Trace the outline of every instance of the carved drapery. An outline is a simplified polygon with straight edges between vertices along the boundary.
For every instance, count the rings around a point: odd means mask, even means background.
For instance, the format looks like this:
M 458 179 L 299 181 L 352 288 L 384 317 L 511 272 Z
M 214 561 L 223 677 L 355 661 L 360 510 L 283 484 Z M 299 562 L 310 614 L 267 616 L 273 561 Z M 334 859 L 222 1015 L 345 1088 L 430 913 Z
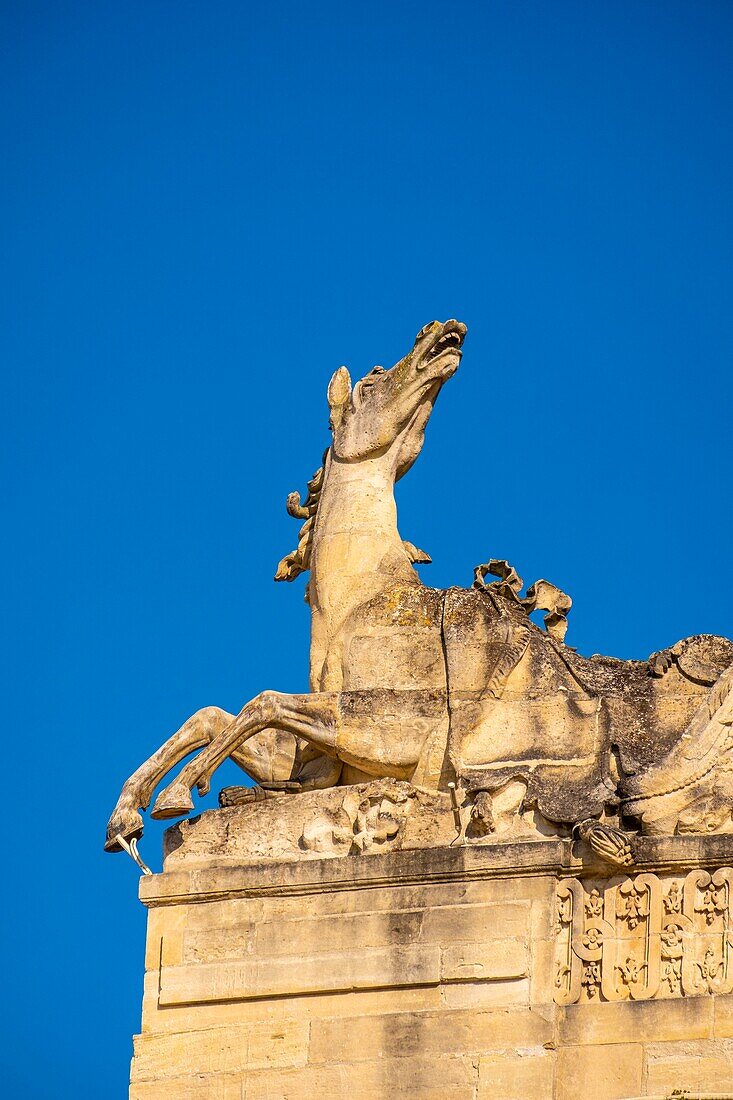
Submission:
M 594 1001 L 616 1001 L 729 993 L 733 991 L 733 869 L 725 867 L 713 872 L 696 869 L 684 878 L 643 873 L 636 876 L 589 883 L 570 877 L 559 882 L 557 890 L 557 970 L 555 982 L 555 1001 L 561 1005 Z

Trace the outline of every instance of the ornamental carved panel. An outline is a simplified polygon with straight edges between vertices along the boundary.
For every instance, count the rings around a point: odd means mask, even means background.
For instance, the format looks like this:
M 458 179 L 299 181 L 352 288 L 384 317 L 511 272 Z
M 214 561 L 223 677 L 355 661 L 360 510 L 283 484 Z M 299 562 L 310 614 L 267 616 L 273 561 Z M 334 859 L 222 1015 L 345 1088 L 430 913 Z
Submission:
M 649 873 L 592 883 L 567 877 L 557 887 L 557 971 L 555 981 L 555 1002 L 563 1006 L 580 1002 L 642 1000 L 733 992 L 733 922 L 732 905 L 733 869 L 725 867 L 712 872 L 696 869 L 685 876 L 659 876 Z

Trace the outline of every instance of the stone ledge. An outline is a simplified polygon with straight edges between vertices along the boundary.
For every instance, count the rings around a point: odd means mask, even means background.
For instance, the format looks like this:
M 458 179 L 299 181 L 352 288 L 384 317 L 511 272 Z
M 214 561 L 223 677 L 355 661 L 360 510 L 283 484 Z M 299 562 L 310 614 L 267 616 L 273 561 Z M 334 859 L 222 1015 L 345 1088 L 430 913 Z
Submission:
M 304 861 L 258 862 L 240 866 L 224 864 L 165 872 L 140 878 L 139 897 L 147 907 L 188 902 L 284 894 L 306 894 L 388 886 L 401 886 L 486 877 L 528 875 L 564 872 L 573 865 L 569 840 L 543 840 L 508 844 L 443 847 Z
M 641 871 L 679 870 L 733 863 L 733 835 L 691 836 L 638 838 L 635 842 L 636 862 L 634 869 L 617 868 L 597 860 L 582 843 L 559 839 L 521 840 L 404 850 L 299 861 L 258 861 L 243 865 L 217 864 L 214 857 L 208 864 L 141 877 L 139 891 L 140 900 L 149 907 L 259 896 L 302 895 L 390 886 L 403 886 L 537 875 L 595 874 L 604 877 Z
M 436 985 L 501 982 L 504 995 L 508 992 L 507 982 L 525 979 L 529 972 L 529 951 L 524 941 L 494 941 L 482 943 L 462 943 L 444 946 L 422 942 L 369 948 L 343 944 L 331 952 L 300 953 L 290 956 L 268 956 L 256 953 L 213 962 L 172 962 L 159 968 L 158 1006 L 213 1003 L 288 996 Z
M 224 964 L 200 964 L 162 968 L 158 1003 L 160 1007 L 259 998 L 290 997 L 308 994 L 433 985 L 439 985 L 442 975 L 440 947 L 427 945 L 405 947 L 352 950 L 348 955 L 341 953 L 289 958 L 254 958 L 241 961 L 230 960 Z

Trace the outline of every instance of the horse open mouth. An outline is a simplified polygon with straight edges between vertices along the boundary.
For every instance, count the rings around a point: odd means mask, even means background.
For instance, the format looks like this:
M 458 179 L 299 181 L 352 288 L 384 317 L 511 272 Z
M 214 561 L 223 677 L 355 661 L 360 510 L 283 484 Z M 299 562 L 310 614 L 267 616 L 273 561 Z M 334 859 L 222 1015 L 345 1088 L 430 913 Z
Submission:
M 443 332 L 431 348 L 426 357 L 426 364 L 431 362 L 448 352 L 452 352 L 460 354 L 466 331 L 465 326 L 456 322 L 447 322 Z
M 462 338 L 459 333 L 455 331 L 450 331 L 439 338 L 432 352 L 431 358 L 436 357 L 441 351 L 451 347 L 456 349 L 462 347 Z

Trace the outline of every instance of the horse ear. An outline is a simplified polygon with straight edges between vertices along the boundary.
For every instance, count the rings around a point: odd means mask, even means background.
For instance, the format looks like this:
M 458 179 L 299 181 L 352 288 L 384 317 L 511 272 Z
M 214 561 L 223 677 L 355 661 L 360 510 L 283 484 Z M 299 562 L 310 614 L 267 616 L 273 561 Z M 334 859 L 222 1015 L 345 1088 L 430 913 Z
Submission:
M 341 366 L 333 375 L 328 386 L 327 395 L 329 406 L 331 410 L 331 420 L 334 427 L 339 423 L 343 415 L 343 411 L 351 396 L 351 381 L 349 373 L 345 366 Z
M 332 410 L 337 407 L 345 405 L 349 400 L 351 393 L 351 381 L 348 369 L 342 365 L 333 375 L 329 383 L 327 393 L 329 405 Z

